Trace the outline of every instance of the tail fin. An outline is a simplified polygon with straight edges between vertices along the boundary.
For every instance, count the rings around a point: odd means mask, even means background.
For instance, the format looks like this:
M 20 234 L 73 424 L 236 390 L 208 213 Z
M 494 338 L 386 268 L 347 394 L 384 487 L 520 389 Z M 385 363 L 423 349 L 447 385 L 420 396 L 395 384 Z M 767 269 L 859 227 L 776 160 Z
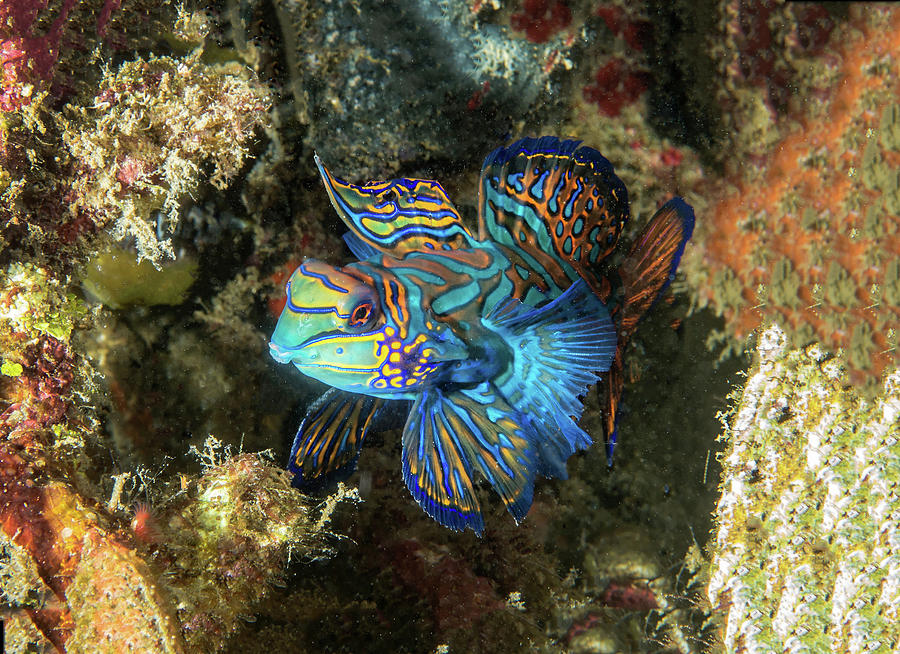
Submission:
M 695 220 L 693 210 L 682 198 L 677 197 L 670 200 L 658 210 L 633 244 L 625 260 L 619 268 L 619 274 L 624 291 L 624 297 L 617 319 L 619 335 L 616 356 L 605 379 L 603 404 L 604 412 L 604 432 L 608 465 L 612 465 L 613 455 L 617 434 L 616 426 L 618 405 L 624 383 L 623 364 L 623 351 L 631 334 L 639 322 L 658 299 L 673 279 L 685 247 L 692 234 Z
M 673 279 L 685 247 L 692 234 L 694 223 L 694 214 L 692 209 L 682 198 L 675 197 L 660 208 L 635 241 L 619 270 L 624 290 L 624 299 L 619 324 L 619 331 L 629 335 Z

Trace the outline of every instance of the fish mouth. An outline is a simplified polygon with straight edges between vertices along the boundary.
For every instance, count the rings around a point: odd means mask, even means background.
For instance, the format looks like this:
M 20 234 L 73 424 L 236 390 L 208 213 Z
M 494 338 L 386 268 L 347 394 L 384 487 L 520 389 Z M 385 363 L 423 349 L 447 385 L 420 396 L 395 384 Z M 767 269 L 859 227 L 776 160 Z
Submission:
M 277 363 L 289 363 L 293 361 L 298 352 L 299 347 L 291 348 L 283 347 L 273 342 L 269 342 L 270 355 Z

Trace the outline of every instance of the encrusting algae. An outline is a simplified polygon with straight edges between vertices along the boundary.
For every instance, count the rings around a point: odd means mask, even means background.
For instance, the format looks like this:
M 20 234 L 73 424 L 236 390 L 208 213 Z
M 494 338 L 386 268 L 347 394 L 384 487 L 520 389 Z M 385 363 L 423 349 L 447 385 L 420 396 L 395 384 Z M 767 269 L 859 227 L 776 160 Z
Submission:
M 787 125 L 771 126 L 778 136 L 758 165 L 741 166 L 711 195 L 715 200 L 697 230 L 701 246 L 685 253 L 685 274 L 696 290 L 698 303 L 723 314 L 731 339 L 741 339 L 765 321 L 777 321 L 798 345 L 816 341 L 831 349 L 844 348 L 852 380 L 876 388 L 880 374 L 900 362 L 900 267 L 900 184 L 897 177 L 900 154 L 900 13 L 886 6 L 853 5 L 850 20 L 834 32 L 839 43 L 825 62 L 830 83 L 821 96 L 801 106 Z

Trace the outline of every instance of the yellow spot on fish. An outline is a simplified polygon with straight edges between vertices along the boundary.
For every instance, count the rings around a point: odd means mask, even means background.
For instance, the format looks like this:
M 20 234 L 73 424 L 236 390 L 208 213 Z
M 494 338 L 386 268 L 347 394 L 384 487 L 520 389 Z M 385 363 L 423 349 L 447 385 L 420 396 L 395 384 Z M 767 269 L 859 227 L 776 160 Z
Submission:
M 390 362 L 395 363 L 399 363 L 400 361 L 401 356 L 399 352 L 392 352 L 389 357 Z

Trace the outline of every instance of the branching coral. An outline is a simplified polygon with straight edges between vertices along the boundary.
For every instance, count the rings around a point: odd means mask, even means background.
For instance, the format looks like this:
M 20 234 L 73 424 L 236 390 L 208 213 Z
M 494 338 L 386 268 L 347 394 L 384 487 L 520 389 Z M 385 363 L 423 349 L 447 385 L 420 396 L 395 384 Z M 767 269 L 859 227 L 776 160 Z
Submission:
M 724 436 L 729 446 L 723 461 L 722 493 L 717 510 L 717 526 L 708 595 L 719 612 L 722 639 L 728 651 L 828 652 L 895 651 L 900 644 L 900 545 L 898 477 L 900 473 L 900 371 L 887 376 L 882 393 L 875 401 L 864 401 L 848 386 L 841 362 L 818 345 L 792 350 L 785 333 L 775 326 L 762 334 L 758 347 L 759 363 L 747 380 L 738 405 Z

